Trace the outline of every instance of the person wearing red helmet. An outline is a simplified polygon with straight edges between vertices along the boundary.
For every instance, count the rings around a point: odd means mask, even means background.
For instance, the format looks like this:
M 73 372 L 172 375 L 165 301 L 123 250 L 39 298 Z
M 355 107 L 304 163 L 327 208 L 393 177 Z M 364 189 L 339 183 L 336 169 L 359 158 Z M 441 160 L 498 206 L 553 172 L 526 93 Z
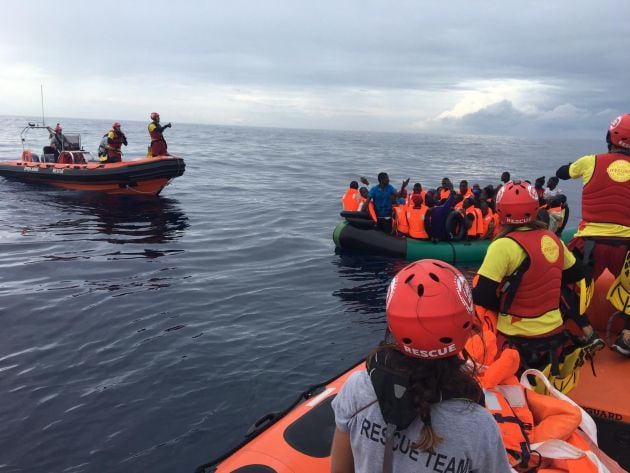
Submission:
M 121 149 L 123 145 L 127 146 L 127 139 L 125 135 L 121 130 L 121 122 L 114 122 L 110 131 L 104 135 L 103 139 L 99 148 L 99 160 L 103 163 L 114 163 L 122 161 L 122 153 Z
M 624 114 L 611 121 L 606 137 L 608 153 L 583 156 L 574 162 L 559 168 L 556 172 L 557 177 L 564 180 L 581 178 L 583 183 L 582 198 L 582 215 L 578 230 L 569 245 L 583 260 L 592 271 L 592 278 L 597 279 L 606 268 L 615 276 L 622 276 L 623 268 L 630 245 L 630 157 L 630 114 Z M 630 315 L 625 320 L 624 330 L 620 333 L 611 348 L 623 356 L 630 357 Z M 616 281 L 610 289 L 610 293 L 615 291 Z
M 65 136 L 63 135 L 62 130 L 60 123 L 57 123 L 54 129 L 48 127 L 50 143 L 48 148 L 44 150 L 45 154 L 54 154 L 56 160 L 59 155 L 69 143 Z
M 500 188 L 496 197 L 496 208 L 502 228 L 488 248 L 486 255 L 477 273 L 473 295 L 475 304 L 498 314 L 496 326 L 499 349 L 511 346 L 519 350 L 524 368 L 546 369 L 550 360 L 557 361 L 557 350 L 567 342 L 560 305 L 560 296 L 563 285 L 575 283 L 585 278 L 585 270 L 564 244 L 544 223 L 537 220 L 538 198 L 535 188 L 526 182 L 518 181 L 509 181 Z M 589 348 L 590 352 L 603 348 L 604 343 L 590 325 L 586 317 L 572 317 L 581 327 L 585 335 L 581 343 Z M 552 363 L 555 372 L 551 374 L 557 376 L 557 363 Z
M 158 112 L 153 112 L 149 115 L 152 121 L 148 126 L 148 130 L 150 135 L 151 141 L 148 151 L 148 155 L 154 157 L 168 155 L 167 144 L 164 138 L 163 133 L 164 130 L 172 126 L 170 122 L 163 126 L 160 125 L 160 116 Z
M 386 313 L 388 330 L 393 339 L 392 343 L 383 343 L 368 355 L 366 370 L 352 374 L 332 403 L 336 426 L 331 455 L 332 473 L 387 471 L 398 473 L 449 471 L 510 472 L 510 467 L 497 425 L 492 416 L 480 403 L 483 396 L 472 367 L 460 355 L 470 335 L 473 323 L 474 309 L 469 285 L 461 273 L 449 264 L 435 260 L 421 260 L 405 267 L 391 280 L 386 299 Z

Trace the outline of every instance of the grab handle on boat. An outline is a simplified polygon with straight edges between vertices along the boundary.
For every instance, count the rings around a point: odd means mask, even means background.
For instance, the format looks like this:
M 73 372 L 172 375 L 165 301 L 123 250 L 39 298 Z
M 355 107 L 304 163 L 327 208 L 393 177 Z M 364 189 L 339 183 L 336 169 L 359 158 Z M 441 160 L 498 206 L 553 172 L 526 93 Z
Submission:
M 271 424 L 277 420 L 277 418 L 281 416 L 281 413 L 277 412 L 272 412 L 266 414 L 260 418 L 249 428 L 245 434 L 245 437 L 249 437 L 256 434 L 261 430 L 265 429 Z

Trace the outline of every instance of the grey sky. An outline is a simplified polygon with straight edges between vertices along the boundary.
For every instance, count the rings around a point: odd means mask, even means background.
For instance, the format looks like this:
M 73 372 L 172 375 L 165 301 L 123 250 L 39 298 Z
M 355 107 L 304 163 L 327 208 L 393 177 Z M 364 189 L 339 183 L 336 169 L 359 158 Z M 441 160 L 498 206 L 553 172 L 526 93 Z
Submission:
M 600 136 L 614 115 L 630 111 L 630 23 L 630 0 L 577 1 L 419 1 L 321 0 L 310 2 L 294 0 L 236 1 L 115 1 L 103 2 L 10 0 L 3 2 L 3 27 L 0 31 L 0 114 L 40 115 L 39 85 L 43 83 L 47 115 L 120 119 L 146 119 L 149 112 L 157 109 L 167 121 L 267 126 L 405 131 L 457 132 L 526 135 L 565 133 L 571 136 Z

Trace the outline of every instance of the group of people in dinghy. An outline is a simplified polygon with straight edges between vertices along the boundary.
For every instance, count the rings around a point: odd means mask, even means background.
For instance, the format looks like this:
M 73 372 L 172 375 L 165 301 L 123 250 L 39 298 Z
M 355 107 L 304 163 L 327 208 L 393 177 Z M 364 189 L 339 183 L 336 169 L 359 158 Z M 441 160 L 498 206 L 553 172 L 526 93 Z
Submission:
M 352 181 L 342 197 L 342 210 L 347 211 L 355 211 L 368 212 L 378 229 L 394 235 L 422 240 L 447 241 L 491 239 L 498 234 L 500 225 L 496 208 L 496 195 L 502 185 L 511 180 L 509 172 L 502 173 L 500 186 L 488 185 L 482 188 L 476 183 L 470 187 L 467 180 L 461 180 L 457 192 L 448 176 L 443 178 L 440 186 L 435 189 L 425 190 L 421 183 L 415 183 L 410 193 L 406 190 L 409 180 L 405 180 L 398 191 L 390 184 L 388 174 L 383 172 L 378 175 L 378 184 L 369 189 L 365 186 L 359 187 L 358 181 Z M 554 176 L 548 179 L 545 187 L 545 177 L 536 178 L 534 187 L 538 197 L 540 218 L 549 223 L 549 228 L 556 233 L 561 234 L 568 219 L 568 211 L 567 200 L 558 187 L 558 178 Z M 369 186 L 369 181 L 364 177 L 360 177 L 361 182 Z
M 611 348 L 622 357 L 630 358 L 630 212 L 630 113 L 613 120 L 607 134 L 608 153 L 584 156 L 556 171 L 558 179 L 583 179 L 582 218 L 577 232 L 567 247 L 539 218 L 540 195 L 531 183 L 506 179 L 494 196 L 499 225 L 471 287 L 459 271 L 443 261 L 421 260 L 402 269 L 390 283 L 385 304 L 388 329 L 386 339 L 368 355 L 367 370 L 353 374 L 333 402 L 336 426 L 332 450 L 332 472 L 337 473 L 380 471 L 389 472 L 512 472 L 617 472 L 623 470 L 598 449 L 588 415 L 562 395 L 574 387 L 581 364 L 606 346 L 583 314 L 589 302 L 589 286 L 606 268 L 616 277 L 606 297 L 626 322 Z M 384 218 L 377 193 L 368 192 L 363 205 L 374 204 L 377 217 Z M 570 336 L 565 324 L 569 318 L 580 325 L 584 336 Z M 378 177 L 381 193 L 389 184 L 386 174 Z M 528 384 L 537 378 L 533 390 Z

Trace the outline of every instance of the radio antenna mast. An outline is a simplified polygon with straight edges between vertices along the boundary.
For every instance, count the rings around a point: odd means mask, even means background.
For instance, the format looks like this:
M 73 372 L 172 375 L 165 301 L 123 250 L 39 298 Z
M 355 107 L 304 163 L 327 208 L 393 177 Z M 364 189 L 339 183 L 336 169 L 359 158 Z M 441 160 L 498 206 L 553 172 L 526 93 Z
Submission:
M 41 99 L 42 117 L 42 125 L 45 126 L 44 106 L 43 89 L 43 84 L 40 84 Z

